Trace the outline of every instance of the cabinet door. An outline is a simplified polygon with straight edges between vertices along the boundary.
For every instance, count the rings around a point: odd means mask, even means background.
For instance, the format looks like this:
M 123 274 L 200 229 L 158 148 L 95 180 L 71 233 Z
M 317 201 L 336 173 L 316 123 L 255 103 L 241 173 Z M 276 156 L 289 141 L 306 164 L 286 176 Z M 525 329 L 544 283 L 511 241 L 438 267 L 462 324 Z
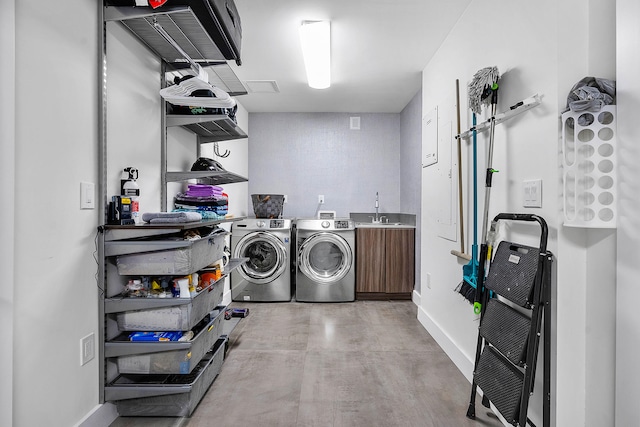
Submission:
M 356 291 L 362 293 L 385 292 L 385 229 L 361 228 L 357 230 L 356 259 Z
M 415 267 L 415 229 L 387 229 L 385 236 L 386 261 L 385 278 L 386 286 L 385 293 L 411 293 L 414 287 Z

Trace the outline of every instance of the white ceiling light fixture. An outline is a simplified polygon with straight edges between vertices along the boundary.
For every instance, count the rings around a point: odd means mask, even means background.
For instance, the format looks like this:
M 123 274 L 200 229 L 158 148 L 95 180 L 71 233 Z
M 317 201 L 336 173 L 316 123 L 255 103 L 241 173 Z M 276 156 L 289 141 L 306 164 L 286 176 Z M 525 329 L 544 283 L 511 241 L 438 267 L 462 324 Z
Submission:
M 330 68 L 330 59 L 331 55 L 330 46 L 330 21 L 303 21 L 300 28 L 300 36 L 308 83 L 311 88 L 320 89 L 324 89 L 330 87 L 331 81 Z

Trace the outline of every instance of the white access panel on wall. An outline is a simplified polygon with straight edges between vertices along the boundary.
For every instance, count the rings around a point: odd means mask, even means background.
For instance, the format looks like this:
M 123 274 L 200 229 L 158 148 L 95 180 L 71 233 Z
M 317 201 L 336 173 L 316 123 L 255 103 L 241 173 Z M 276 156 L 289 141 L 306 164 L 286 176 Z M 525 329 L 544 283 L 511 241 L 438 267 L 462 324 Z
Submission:
M 437 235 L 448 240 L 457 241 L 457 224 L 455 216 L 457 199 L 455 195 L 457 190 L 457 175 L 451 172 L 457 168 L 457 160 L 452 155 L 453 137 L 452 122 L 439 117 L 439 108 L 435 107 L 424 115 L 422 133 L 422 151 L 423 185 L 430 186 L 430 200 L 426 201 L 426 210 L 423 211 L 436 226 Z
M 422 167 L 424 168 L 432 165 L 438 163 L 438 129 L 437 125 L 438 111 L 437 107 L 423 115 L 422 126 Z
M 455 194 L 457 190 L 457 174 L 452 172 L 457 169 L 457 161 L 452 154 L 453 139 L 452 128 L 452 122 L 448 121 L 438 126 L 438 145 L 439 159 L 437 169 L 437 179 L 436 184 L 440 190 L 437 192 L 438 196 L 437 205 L 437 216 L 438 236 L 453 241 L 457 241 L 457 224 L 455 215 L 456 209 L 457 198 Z

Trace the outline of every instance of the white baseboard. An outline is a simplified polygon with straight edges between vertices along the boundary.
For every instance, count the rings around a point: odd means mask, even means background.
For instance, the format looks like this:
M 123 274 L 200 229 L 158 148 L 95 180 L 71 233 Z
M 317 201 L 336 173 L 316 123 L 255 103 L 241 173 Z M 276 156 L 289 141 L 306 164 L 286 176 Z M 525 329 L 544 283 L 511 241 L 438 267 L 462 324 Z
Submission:
M 419 308 L 421 304 L 421 293 L 415 290 L 414 290 L 412 294 L 412 300 L 416 306 L 417 305 Z
M 421 306 L 418 306 L 418 319 L 420 322 L 467 379 L 471 384 L 474 364 L 473 360 L 460 351 L 459 347 L 441 328 L 428 314 Z
M 98 405 L 78 423 L 75 427 L 108 427 L 113 423 L 118 416 L 117 407 L 111 403 L 108 402 L 103 404 Z

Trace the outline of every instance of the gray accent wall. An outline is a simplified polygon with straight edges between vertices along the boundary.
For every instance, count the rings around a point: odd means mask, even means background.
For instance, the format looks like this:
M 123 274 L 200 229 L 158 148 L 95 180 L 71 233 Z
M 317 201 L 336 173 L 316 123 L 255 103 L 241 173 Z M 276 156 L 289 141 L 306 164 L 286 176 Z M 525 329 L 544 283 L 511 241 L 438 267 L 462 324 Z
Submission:
M 284 208 L 283 216 L 299 218 L 315 216 L 318 210 L 333 210 L 341 217 L 348 217 L 351 212 L 374 212 L 376 192 L 379 193 L 379 212 L 400 212 L 401 202 L 400 168 L 401 149 L 400 114 L 391 113 L 387 114 L 370 113 L 366 114 L 344 113 L 249 113 L 249 194 L 287 194 L 288 202 Z M 360 117 L 360 130 L 350 130 L 351 117 Z M 318 205 L 318 195 L 325 195 L 325 204 Z M 249 216 L 253 213 L 249 199 Z

